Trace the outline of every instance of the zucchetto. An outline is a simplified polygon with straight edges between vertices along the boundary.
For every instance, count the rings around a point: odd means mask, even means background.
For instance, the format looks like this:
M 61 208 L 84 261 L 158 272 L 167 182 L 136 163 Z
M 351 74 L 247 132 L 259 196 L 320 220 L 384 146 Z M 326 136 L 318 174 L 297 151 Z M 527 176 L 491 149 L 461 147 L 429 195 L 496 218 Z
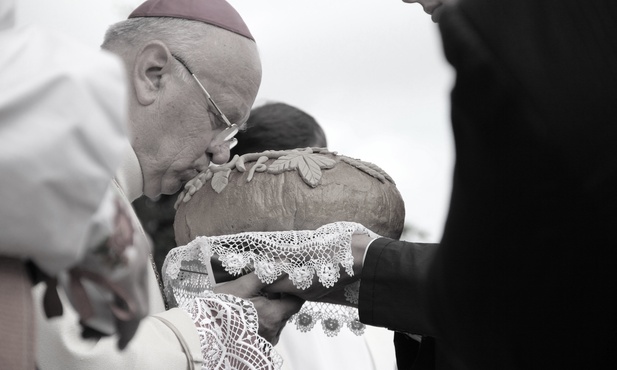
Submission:
M 128 18 L 149 17 L 168 17 L 199 21 L 219 27 L 230 31 L 248 38 L 254 40 L 246 24 L 236 10 L 226 0 L 148 0 L 143 3 L 132 12 Z

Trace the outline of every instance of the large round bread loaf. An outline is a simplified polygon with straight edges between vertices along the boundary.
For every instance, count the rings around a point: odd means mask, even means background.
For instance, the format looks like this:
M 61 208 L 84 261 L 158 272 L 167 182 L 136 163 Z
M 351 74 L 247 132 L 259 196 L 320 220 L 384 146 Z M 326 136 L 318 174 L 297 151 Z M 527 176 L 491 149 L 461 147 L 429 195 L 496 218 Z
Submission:
M 391 178 L 377 166 L 318 148 L 301 149 L 247 154 L 233 159 L 228 164 L 210 169 L 189 182 L 178 200 L 174 228 L 178 245 L 184 245 L 199 236 L 211 236 L 256 231 L 313 230 L 327 223 L 338 221 L 352 221 L 360 223 L 380 235 L 398 239 L 402 233 L 404 222 L 404 204 L 400 194 Z

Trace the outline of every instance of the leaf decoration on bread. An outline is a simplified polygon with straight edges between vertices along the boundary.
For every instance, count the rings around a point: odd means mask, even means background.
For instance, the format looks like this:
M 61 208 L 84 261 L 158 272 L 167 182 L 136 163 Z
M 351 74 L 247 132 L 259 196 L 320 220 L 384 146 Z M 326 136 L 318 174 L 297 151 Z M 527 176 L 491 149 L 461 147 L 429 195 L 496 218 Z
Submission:
M 279 174 L 286 171 L 298 170 L 299 174 L 306 184 L 312 187 L 316 187 L 320 182 L 322 174 L 322 169 L 334 168 L 336 161 L 330 158 L 317 154 L 302 152 L 295 152 L 281 157 L 276 160 L 268 167 L 267 172 L 273 174 Z
M 211 180 L 211 185 L 213 189 L 215 192 L 220 193 L 227 185 L 229 180 L 228 180 L 231 169 L 226 169 L 222 171 L 215 172 Z
M 348 157 L 342 156 L 340 160 L 376 178 L 384 184 L 386 180 L 394 184 L 394 180 L 382 169 L 378 166 L 372 163 L 359 160 Z
M 304 182 L 313 188 L 319 186 L 322 176 L 322 170 L 334 168 L 338 160 L 325 155 L 329 154 L 384 183 L 388 181 L 394 183 L 391 177 L 379 167 L 371 163 L 340 155 L 335 152 L 331 152 L 324 148 L 306 148 L 299 149 L 276 151 L 266 151 L 259 153 L 249 153 L 241 156 L 235 155 L 230 162 L 219 166 L 213 166 L 198 175 L 187 183 L 183 192 L 179 195 L 176 207 L 182 202 L 186 202 L 190 200 L 193 194 L 210 180 L 210 185 L 216 193 L 220 193 L 227 187 L 232 170 L 236 170 L 241 173 L 247 172 L 246 182 L 251 182 L 256 172 L 266 172 L 272 174 L 279 174 L 289 171 L 297 171 Z M 275 160 L 268 165 L 267 163 L 271 158 Z

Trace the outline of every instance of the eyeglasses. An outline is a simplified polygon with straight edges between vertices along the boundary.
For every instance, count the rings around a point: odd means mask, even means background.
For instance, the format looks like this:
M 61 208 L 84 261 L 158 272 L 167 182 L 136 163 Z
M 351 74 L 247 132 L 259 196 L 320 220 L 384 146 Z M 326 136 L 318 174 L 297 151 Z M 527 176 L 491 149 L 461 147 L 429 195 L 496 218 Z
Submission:
M 214 145 L 217 145 L 228 142 L 229 144 L 229 149 L 231 149 L 237 145 L 238 141 L 234 137 L 238 132 L 238 125 L 230 123 L 230 121 L 213 100 L 208 92 L 200 81 L 181 58 L 172 54 L 173 57 L 181 64 L 182 64 L 197 83 L 206 96 L 209 103 L 214 109 L 213 114 L 220 120 L 226 124 L 227 128 L 217 135 L 213 140 Z

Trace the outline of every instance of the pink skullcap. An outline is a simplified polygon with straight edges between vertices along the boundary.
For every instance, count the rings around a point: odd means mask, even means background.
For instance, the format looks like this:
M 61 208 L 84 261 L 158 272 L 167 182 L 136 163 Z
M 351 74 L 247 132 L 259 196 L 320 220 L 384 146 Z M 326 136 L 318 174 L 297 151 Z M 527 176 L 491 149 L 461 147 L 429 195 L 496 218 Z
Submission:
M 254 39 L 244 21 L 235 9 L 226 0 L 148 0 L 143 3 L 132 12 L 128 18 L 147 17 L 168 17 L 199 21 L 219 27 L 246 37 L 254 41 Z

